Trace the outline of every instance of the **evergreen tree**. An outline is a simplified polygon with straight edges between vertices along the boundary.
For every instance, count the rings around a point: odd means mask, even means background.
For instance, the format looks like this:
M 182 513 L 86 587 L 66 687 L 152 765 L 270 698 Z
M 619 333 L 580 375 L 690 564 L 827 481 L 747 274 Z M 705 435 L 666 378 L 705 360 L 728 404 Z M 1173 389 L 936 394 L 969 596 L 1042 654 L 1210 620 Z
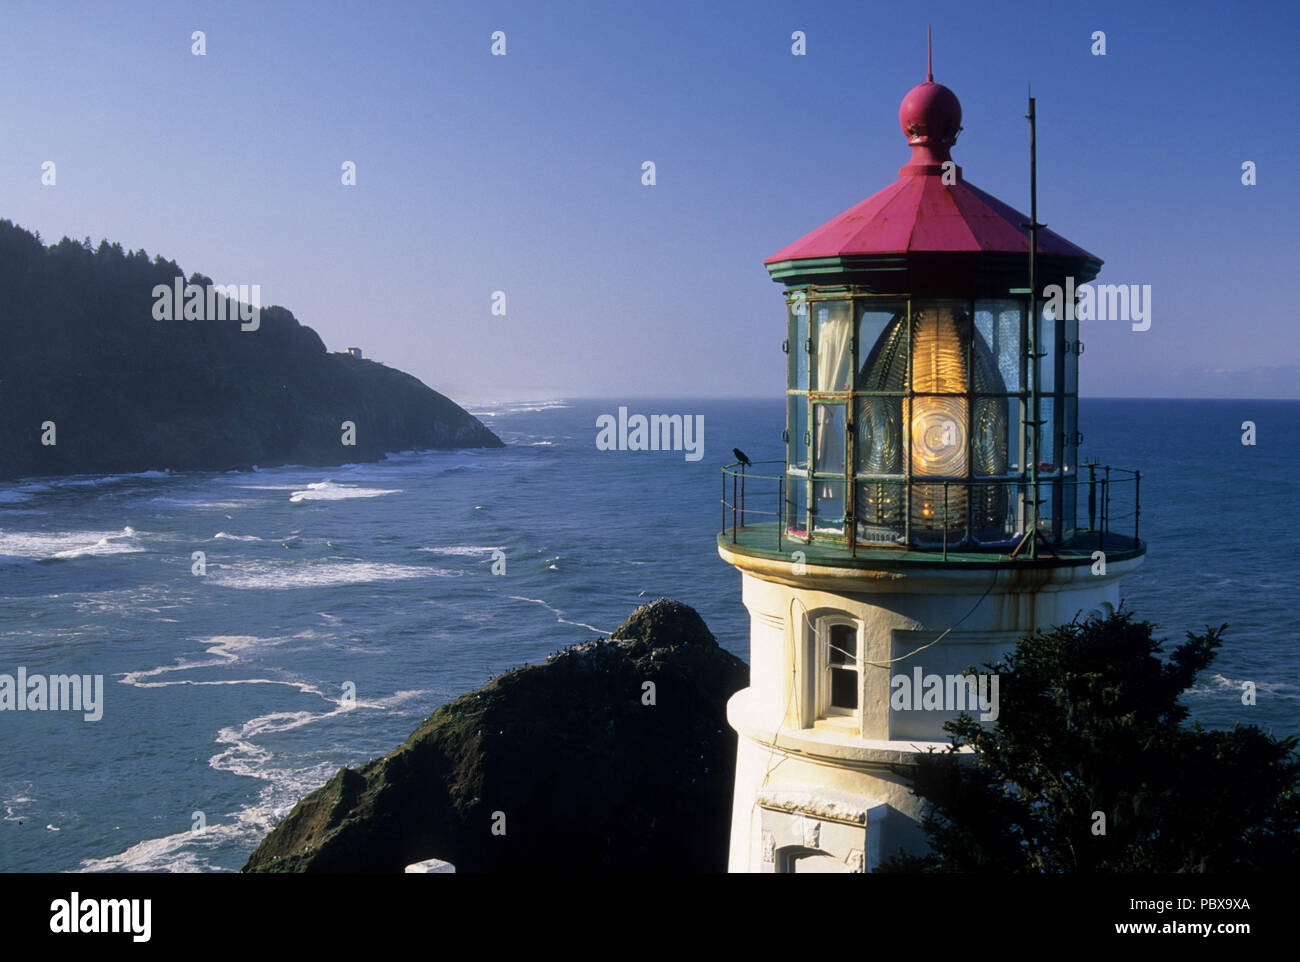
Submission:
M 931 802 L 924 825 L 932 851 L 922 858 L 900 854 L 886 863 L 885 871 L 1026 872 L 1211 872 L 1295 869 L 1300 863 L 1300 762 L 1296 736 L 1277 738 L 1251 724 L 1218 731 L 1184 723 L 1189 711 L 1178 700 L 1215 657 L 1227 625 L 1192 634 L 1165 659 L 1151 625 L 1122 610 L 1105 619 L 1059 626 L 1024 637 L 1002 663 L 985 667 L 999 674 L 1000 715 L 992 729 L 965 715 L 944 726 L 953 740 L 947 751 L 924 755 L 913 771 L 914 791 Z

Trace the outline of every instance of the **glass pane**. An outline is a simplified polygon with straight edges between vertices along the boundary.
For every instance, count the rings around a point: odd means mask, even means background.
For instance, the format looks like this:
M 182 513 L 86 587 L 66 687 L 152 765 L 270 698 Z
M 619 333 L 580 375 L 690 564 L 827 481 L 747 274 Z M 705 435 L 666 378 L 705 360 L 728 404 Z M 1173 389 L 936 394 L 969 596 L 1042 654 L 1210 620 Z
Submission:
M 786 522 L 788 532 L 792 535 L 807 540 L 808 490 L 809 484 L 807 478 L 790 474 L 787 478 L 786 505 Z
M 923 546 L 938 546 L 946 542 L 952 548 L 964 539 L 966 526 L 967 485 L 954 483 L 946 485 L 913 483 L 911 490 L 911 532 L 913 543 Z
M 1000 386 L 995 388 L 992 384 L 976 384 L 975 390 L 981 393 L 993 393 L 997 391 L 1015 392 L 1020 390 L 1023 353 L 1021 342 L 1021 320 L 1024 313 L 1024 305 L 1016 301 L 1003 299 L 977 301 L 975 323 L 977 335 L 976 350 L 977 359 L 986 355 L 989 359 L 989 367 L 995 370 Z M 977 383 L 983 372 L 977 362 Z
M 809 309 L 803 291 L 791 293 L 788 307 L 789 313 L 789 339 L 788 343 L 789 357 L 788 385 L 791 390 L 808 390 L 808 366 L 807 343 L 809 335 Z
M 876 310 L 878 306 L 871 302 L 870 311 L 865 308 L 859 331 L 859 356 L 861 367 L 856 380 L 855 391 L 903 393 L 907 387 L 908 345 L 907 303 L 900 304 L 880 334 L 874 333 L 879 321 L 883 318 L 883 311 Z
M 847 405 L 840 403 L 815 403 L 814 408 L 815 423 L 814 430 L 814 470 L 818 473 L 841 475 L 845 473 L 845 455 L 846 441 L 845 434 Z
M 857 654 L 857 630 L 851 625 L 832 625 L 830 631 L 828 662 L 832 665 L 847 665 L 856 666 Z
M 903 399 L 899 397 L 858 397 L 855 402 L 855 470 L 858 475 L 902 475 L 904 470 L 903 455 Z
M 814 301 L 810 306 L 816 321 L 814 351 L 815 382 L 813 389 L 819 391 L 849 391 L 851 323 L 851 300 Z
M 1078 488 L 1074 483 L 1076 479 L 1072 475 L 1067 478 L 1062 490 L 1061 502 L 1062 520 L 1062 541 L 1068 541 L 1074 537 L 1076 526 L 1077 498 Z
M 903 536 L 904 481 L 891 482 L 859 482 L 856 489 L 855 515 L 857 523 L 857 541 L 865 545 L 892 545 L 901 543 Z
M 798 394 L 788 396 L 788 413 L 789 463 L 791 467 L 807 470 L 809 445 L 811 437 L 808 425 L 808 399 L 806 395 Z
M 832 668 L 830 672 L 831 678 L 831 706 L 837 708 L 856 710 L 858 703 L 857 681 L 858 676 L 856 671 L 839 668 Z
M 972 419 L 971 474 L 976 476 L 1003 475 L 1009 472 L 1009 451 L 1013 436 L 1009 433 L 1011 423 L 1010 412 L 1013 406 L 1018 407 L 1018 399 L 1002 397 L 980 397 L 975 400 L 974 415 Z
M 1039 530 L 1046 532 L 1051 530 L 1049 507 L 1050 482 L 1040 482 L 1036 496 L 1038 501 Z M 1026 484 L 1024 491 L 1023 516 L 1023 526 L 1026 531 L 1031 527 L 1030 520 L 1033 516 L 1035 491 L 1033 484 Z
M 1008 474 L 1015 474 L 1021 473 L 1026 470 L 1025 454 L 1027 441 L 1023 414 L 1025 407 L 1025 403 L 1019 399 L 1008 399 L 1008 437 L 1009 441 L 1008 452 Z
M 912 475 L 920 477 L 961 477 L 966 474 L 969 461 L 967 447 L 968 402 L 965 397 L 923 397 L 905 399 L 904 408 L 910 413 L 907 424 Z
M 1061 426 L 1058 420 L 1055 397 L 1041 397 L 1040 402 L 1040 418 L 1043 422 L 1041 430 L 1039 454 L 1039 475 L 1056 472 L 1059 466 L 1057 462 Z
M 1041 496 L 1044 500 L 1040 508 L 1039 527 L 1044 536 L 1051 540 L 1055 540 L 1060 507 L 1059 486 L 1054 482 L 1049 482 L 1041 485 Z
M 857 331 L 857 349 L 860 368 L 856 390 L 880 390 L 889 389 L 884 384 L 867 383 L 868 361 L 874 353 L 878 356 L 889 351 L 889 346 L 881 343 L 883 334 L 895 320 L 905 317 L 906 302 L 888 302 L 872 299 L 858 302 L 859 317 Z M 901 390 L 901 383 L 895 386 Z
M 844 481 L 830 481 L 823 479 L 814 479 L 812 483 L 815 510 L 814 517 L 814 531 L 821 533 L 841 534 L 844 530 L 845 516 Z
M 1015 540 L 1018 527 L 1017 514 L 1018 500 L 1017 496 L 1018 484 L 1005 482 L 978 482 L 971 485 L 972 535 L 976 542 L 983 545 L 1008 544 Z
M 1039 341 L 1037 347 L 1038 353 L 1043 354 L 1038 363 L 1041 380 L 1040 390 L 1044 393 L 1052 392 L 1056 383 L 1055 369 L 1057 354 L 1056 320 L 1051 305 L 1040 305 Z
M 1014 508 L 1015 514 L 1015 535 L 1018 540 L 1028 530 L 1031 505 L 1031 486 L 1027 483 L 1022 483 L 1016 487 L 1014 496 L 1015 500 Z
M 1067 395 L 1062 400 L 1063 430 L 1064 437 L 1063 452 L 1063 469 L 1068 477 L 1072 477 L 1076 474 L 1078 453 L 1077 444 L 1077 414 L 1078 398 L 1073 395 Z
M 1065 352 L 1064 363 L 1064 392 L 1073 393 L 1077 392 L 1078 378 L 1078 369 L 1080 350 L 1078 338 L 1078 322 L 1076 317 L 1069 317 L 1065 322 L 1065 340 L 1061 348 Z
M 968 346 L 970 335 L 970 321 L 964 300 L 921 301 L 912 315 L 912 390 L 921 393 L 960 394 L 969 391 Z

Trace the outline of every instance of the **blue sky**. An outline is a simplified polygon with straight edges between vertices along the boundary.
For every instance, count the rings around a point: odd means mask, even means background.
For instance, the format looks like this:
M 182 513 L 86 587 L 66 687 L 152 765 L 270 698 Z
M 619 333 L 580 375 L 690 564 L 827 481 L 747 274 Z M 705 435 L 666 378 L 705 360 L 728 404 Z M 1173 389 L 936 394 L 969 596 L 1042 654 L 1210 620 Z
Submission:
M 962 99 L 964 131 L 953 155 L 972 184 L 1027 209 L 1026 84 L 1032 82 L 1039 109 L 1040 220 L 1106 261 L 1100 281 L 1152 285 L 1152 328 L 1135 333 L 1122 321 L 1084 325 L 1083 393 L 1107 396 L 1300 396 L 1300 312 L 1291 288 L 1297 265 L 1300 9 L 1291 4 L 972 3 L 536 3 L 7 3 L 0 47 L 0 214 L 52 241 L 66 234 L 160 253 L 223 283 L 261 284 L 263 304 L 284 304 L 336 351 L 353 344 L 460 400 L 528 396 L 775 396 L 782 392 L 783 303 L 761 259 L 892 181 L 909 154 L 896 120 L 900 98 L 924 77 L 924 25 L 934 22 L 935 77 Z M 340 185 L 340 164 L 357 163 L 357 187 Z M 492 31 L 506 32 L 507 56 L 490 56 Z M 807 33 L 807 56 L 791 55 L 791 31 Z M 41 163 L 56 161 L 57 186 L 41 186 Z M 206 31 L 206 57 L 190 54 L 192 31 Z M 1107 55 L 1090 54 L 1092 31 L 1106 31 Z M 642 161 L 656 162 L 657 185 L 641 185 Z M 1241 185 L 1241 163 L 1257 164 L 1257 186 Z M 490 313 L 494 290 L 506 291 L 507 316 Z

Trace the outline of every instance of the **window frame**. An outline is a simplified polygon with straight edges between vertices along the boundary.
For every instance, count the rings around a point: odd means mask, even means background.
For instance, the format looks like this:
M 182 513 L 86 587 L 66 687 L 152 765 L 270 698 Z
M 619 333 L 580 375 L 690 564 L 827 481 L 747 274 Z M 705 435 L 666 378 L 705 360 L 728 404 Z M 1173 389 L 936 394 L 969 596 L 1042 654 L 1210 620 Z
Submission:
M 863 649 L 863 631 L 861 622 L 846 614 L 833 614 L 820 616 L 815 623 L 816 639 L 816 710 L 814 714 L 817 721 L 845 718 L 853 719 L 860 726 L 864 696 Z M 831 664 L 831 638 L 834 627 L 847 627 L 853 630 L 856 641 L 856 650 L 852 665 Z M 833 693 L 832 673 L 836 671 L 852 671 L 856 679 L 856 707 L 851 709 L 832 704 Z

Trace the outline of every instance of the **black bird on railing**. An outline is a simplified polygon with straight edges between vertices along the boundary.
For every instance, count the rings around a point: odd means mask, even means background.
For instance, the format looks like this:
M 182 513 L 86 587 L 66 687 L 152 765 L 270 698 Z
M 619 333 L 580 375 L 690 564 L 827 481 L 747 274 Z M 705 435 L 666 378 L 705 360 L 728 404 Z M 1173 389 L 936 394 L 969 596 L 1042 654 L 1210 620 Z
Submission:
M 741 466 L 739 499 L 740 517 L 740 525 L 744 526 L 744 508 L 745 468 L 752 465 L 750 458 L 738 448 L 733 448 L 733 454 Z M 733 504 L 733 528 L 735 523 L 735 508 Z M 733 495 L 735 486 L 735 478 L 733 474 Z M 725 497 L 725 480 L 724 482 L 724 499 Z

